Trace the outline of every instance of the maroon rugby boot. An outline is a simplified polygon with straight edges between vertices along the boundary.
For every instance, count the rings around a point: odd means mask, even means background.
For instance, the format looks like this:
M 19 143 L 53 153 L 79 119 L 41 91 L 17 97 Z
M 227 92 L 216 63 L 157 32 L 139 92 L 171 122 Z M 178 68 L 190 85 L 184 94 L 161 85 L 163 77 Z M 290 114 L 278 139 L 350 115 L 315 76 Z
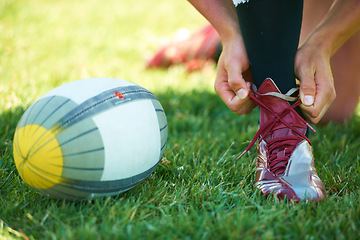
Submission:
M 313 200 L 318 201 L 326 198 L 325 190 L 322 182 L 318 176 L 314 164 L 311 142 L 305 135 L 308 127 L 312 130 L 316 131 L 293 109 L 301 103 L 298 97 L 291 97 L 298 90 L 297 88 L 291 89 L 287 94 L 282 94 L 271 79 L 267 78 L 262 84 L 257 91 L 253 89 L 252 93 L 248 96 L 260 107 L 260 127 L 254 138 L 244 152 L 239 158 L 251 148 L 258 138 L 258 155 L 256 163 L 256 187 L 266 196 L 272 194 L 281 200 L 284 199 L 293 200 L 297 202 L 305 200 Z M 292 105 L 288 104 L 289 101 L 297 101 Z

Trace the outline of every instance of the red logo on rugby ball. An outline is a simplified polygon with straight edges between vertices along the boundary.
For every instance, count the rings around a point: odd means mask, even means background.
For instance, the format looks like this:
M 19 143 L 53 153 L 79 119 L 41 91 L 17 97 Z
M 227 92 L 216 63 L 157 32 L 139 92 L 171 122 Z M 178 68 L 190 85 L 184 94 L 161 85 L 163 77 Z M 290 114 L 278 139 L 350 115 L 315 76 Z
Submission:
M 118 91 L 114 91 L 114 93 L 113 91 L 114 97 L 120 98 L 118 99 L 123 100 L 125 97 L 122 93 Z

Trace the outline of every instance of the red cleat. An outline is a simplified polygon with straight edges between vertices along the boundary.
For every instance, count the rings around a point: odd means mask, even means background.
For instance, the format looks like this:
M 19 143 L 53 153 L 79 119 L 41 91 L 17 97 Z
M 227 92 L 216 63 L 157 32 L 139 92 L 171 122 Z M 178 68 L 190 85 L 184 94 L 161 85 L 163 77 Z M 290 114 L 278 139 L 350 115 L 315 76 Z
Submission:
M 291 97 L 297 90 L 295 87 L 286 94 L 282 94 L 272 80 L 269 78 L 263 82 L 258 91 L 254 90 L 250 97 L 256 104 L 260 106 L 260 127 L 254 138 L 245 151 L 240 157 L 244 155 L 254 144 L 258 138 L 258 154 L 256 166 L 256 180 L 255 184 L 262 194 L 267 196 L 272 194 L 281 200 L 286 199 L 298 202 L 311 200 L 320 201 L 326 198 L 325 190 L 322 182 L 317 174 L 314 164 L 311 142 L 305 135 L 308 127 L 314 131 L 312 127 L 293 109 L 301 103 L 298 97 Z M 289 101 L 297 101 L 290 107 Z
M 186 66 L 189 71 L 200 69 L 209 61 L 215 61 L 219 52 L 220 38 L 215 29 L 210 25 L 208 25 L 197 32 L 193 34 L 187 38 L 179 40 L 176 40 L 161 48 L 147 63 L 147 68 L 167 68 L 174 65 L 182 64 Z

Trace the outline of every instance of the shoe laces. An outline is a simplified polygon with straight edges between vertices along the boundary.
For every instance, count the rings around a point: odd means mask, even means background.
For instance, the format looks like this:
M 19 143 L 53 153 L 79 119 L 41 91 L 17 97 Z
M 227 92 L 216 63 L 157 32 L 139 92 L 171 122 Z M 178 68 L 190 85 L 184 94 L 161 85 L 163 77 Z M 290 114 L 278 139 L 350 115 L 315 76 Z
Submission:
M 316 132 L 297 112 L 295 108 L 301 104 L 301 100 L 297 97 L 291 97 L 296 92 L 298 92 L 298 88 L 294 88 L 290 90 L 285 94 L 274 92 L 270 92 L 263 94 L 258 93 L 255 89 L 257 88 L 252 85 L 249 96 L 253 102 L 257 104 L 261 108 L 267 111 L 273 115 L 273 118 L 271 118 L 263 124 L 262 124 L 252 140 L 243 153 L 237 158 L 239 159 L 253 147 L 258 138 L 260 143 L 265 137 L 272 133 L 275 126 L 280 122 L 295 133 L 294 135 L 288 135 L 281 137 L 274 138 L 270 140 L 266 141 L 269 155 L 268 158 L 268 167 L 271 172 L 277 175 L 283 174 L 287 166 L 288 161 L 292 153 L 300 141 L 307 140 L 311 146 L 312 145 L 311 141 L 290 122 L 283 120 L 284 117 L 291 112 L 310 129 L 314 132 Z M 272 96 L 280 98 L 284 100 L 292 102 L 296 102 L 279 113 L 275 112 L 260 100 L 257 96 Z

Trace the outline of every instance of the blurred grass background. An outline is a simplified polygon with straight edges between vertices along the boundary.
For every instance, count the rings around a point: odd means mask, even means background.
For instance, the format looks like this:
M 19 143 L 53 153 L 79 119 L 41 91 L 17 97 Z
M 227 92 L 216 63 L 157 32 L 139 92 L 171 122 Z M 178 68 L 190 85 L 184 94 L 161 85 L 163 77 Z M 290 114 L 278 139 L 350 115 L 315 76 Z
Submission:
M 0 64 L 1 83 L 0 94 L 7 97 L 1 99 L 0 106 L 6 109 L 23 103 L 28 104 L 49 90 L 61 84 L 79 79 L 91 77 L 114 77 L 138 83 L 152 91 L 158 91 L 165 90 L 169 87 L 176 88 L 180 85 L 185 90 L 192 88 L 199 88 L 199 82 L 192 81 L 196 78 L 203 78 L 202 87 L 211 85 L 211 78 L 203 76 L 192 76 L 187 83 L 182 80 L 187 79 L 186 72 L 182 69 L 174 69 L 169 73 L 165 71 L 154 71 L 150 72 L 144 70 L 144 59 L 152 54 L 163 40 L 172 36 L 178 28 L 198 29 L 204 22 L 204 18 L 194 10 L 187 1 L 142 1 L 138 2 L 126 1 L 111 1 L 101 2 L 93 0 L 85 1 L 73 1 L 67 0 L 55 1 L 33 1 L 5 0 L 0 2 L 0 43 L 0 51 L 1 55 Z
M 344 125 L 331 124 L 325 127 L 317 126 L 317 133 L 311 135 L 318 172 L 326 187 L 328 199 L 321 204 L 305 203 L 294 205 L 262 198 L 253 186 L 255 150 L 240 160 L 235 159 L 258 129 L 258 111 L 246 116 L 238 116 L 228 110 L 214 92 L 213 85 L 215 66 L 208 66 L 203 70 L 189 74 L 183 66 L 176 66 L 166 70 L 145 70 L 145 59 L 155 52 L 161 42 L 165 42 L 180 28 L 198 30 L 206 21 L 185 1 L 129 1 L 61 0 L 57 1 L 35 0 L 1 0 L 0 5 L 0 239 L 222 239 L 358 239 L 360 224 L 360 162 L 359 158 L 360 138 L 360 121 L 358 113 Z M 24 184 L 18 175 L 12 157 L 12 138 L 17 123 L 25 109 L 44 93 L 64 83 L 90 77 L 114 77 L 134 82 L 152 91 L 160 100 L 167 114 L 169 129 L 169 137 L 164 160 L 150 177 L 133 189 L 118 196 L 88 201 L 72 202 L 49 199 L 39 194 Z

